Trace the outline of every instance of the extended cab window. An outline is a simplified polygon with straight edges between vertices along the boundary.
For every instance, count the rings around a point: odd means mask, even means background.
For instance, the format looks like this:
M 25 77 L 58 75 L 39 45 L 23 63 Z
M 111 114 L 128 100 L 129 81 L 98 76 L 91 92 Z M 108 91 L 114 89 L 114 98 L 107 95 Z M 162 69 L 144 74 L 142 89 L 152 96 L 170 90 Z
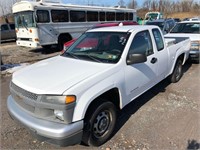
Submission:
M 152 30 L 153 32 L 154 37 L 156 44 L 158 52 L 159 51 L 163 50 L 164 49 L 164 45 L 162 37 L 160 31 L 158 29 L 154 29 Z
M 147 56 L 151 55 L 152 53 L 153 55 L 153 48 L 151 38 L 148 30 L 144 31 L 143 31 L 136 34 L 134 38 L 130 47 L 129 54 L 137 54 L 146 53 Z

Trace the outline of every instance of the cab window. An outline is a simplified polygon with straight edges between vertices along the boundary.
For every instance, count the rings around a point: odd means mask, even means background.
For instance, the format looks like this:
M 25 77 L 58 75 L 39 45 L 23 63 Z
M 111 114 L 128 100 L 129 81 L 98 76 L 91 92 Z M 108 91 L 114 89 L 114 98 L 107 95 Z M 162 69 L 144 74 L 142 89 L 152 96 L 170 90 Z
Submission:
M 158 52 L 159 51 L 163 50 L 164 49 L 164 45 L 162 37 L 160 31 L 157 29 L 153 29 L 152 32 L 153 30 L 153 34 L 156 44 Z
M 150 34 L 148 30 L 144 31 L 143 31 L 136 34 L 134 38 L 130 47 L 129 54 L 141 54 L 146 53 L 146 56 L 148 56 L 154 53 L 153 50 L 152 42 L 151 39 Z

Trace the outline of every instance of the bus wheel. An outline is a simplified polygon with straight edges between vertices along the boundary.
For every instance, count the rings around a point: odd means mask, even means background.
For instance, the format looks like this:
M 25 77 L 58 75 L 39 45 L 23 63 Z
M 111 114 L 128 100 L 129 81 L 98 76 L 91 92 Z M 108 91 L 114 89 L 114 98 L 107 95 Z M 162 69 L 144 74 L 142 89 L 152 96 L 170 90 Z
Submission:
M 64 43 L 68 41 L 69 41 L 69 40 L 68 36 L 62 35 L 58 38 L 58 48 L 60 51 L 63 50 Z
M 50 49 L 51 47 L 51 45 L 43 45 L 41 46 L 45 49 Z
M 106 142 L 110 137 L 111 136 L 115 126 L 116 122 L 117 115 L 116 113 L 116 109 L 115 105 L 111 102 L 110 101 L 106 101 L 103 99 L 102 99 L 96 103 L 96 104 L 89 108 L 89 112 L 87 112 L 84 124 L 83 134 L 82 141 L 85 144 L 91 146 L 99 146 Z

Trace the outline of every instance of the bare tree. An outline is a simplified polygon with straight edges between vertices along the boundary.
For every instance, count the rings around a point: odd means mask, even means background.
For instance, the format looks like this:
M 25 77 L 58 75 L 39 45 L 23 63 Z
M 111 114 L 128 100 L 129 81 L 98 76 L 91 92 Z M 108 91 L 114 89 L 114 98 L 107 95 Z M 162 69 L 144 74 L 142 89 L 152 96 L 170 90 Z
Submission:
M 185 12 L 189 12 L 193 3 L 193 0 L 182 0 L 181 4 L 182 6 L 182 11 Z
M 151 9 L 151 0 L 145 0 L 143 4 L 144 7 L 149 9 L 150 11 Z
M 125 6 L 125 4 L 124 0 L 119 0 L 118 5 L 121 6 Z
M 134 9 L 138 7 L 137 1 L 136 0 L 132 0 L 128 5 L 128 7 Z
M 156 0 L 152 0 L 151 4 L 151 8 L 153 11 L 157 11 L 158 9 L 158 4 Z

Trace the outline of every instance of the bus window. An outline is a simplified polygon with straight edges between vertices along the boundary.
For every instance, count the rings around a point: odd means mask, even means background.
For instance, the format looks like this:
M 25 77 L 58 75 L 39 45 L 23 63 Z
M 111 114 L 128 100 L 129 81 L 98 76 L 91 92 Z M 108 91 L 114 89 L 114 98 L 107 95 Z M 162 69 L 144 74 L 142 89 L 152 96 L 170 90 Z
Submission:
M 128 13 L 125 13 L 125 20 L 128 20 Z
M 90 11 L 88 11 L 87 14 L 87 21 L 98 21 L 98 12 Z
M 66 10 L 51 10 L 52 22 L 68 22 L 69 20 L 68 15 L 68 11 Z
M 129 21 L 132 21 L 133 19 L 133 13 L 129 13 Z
M 48 23 L 50 20 L 49 16 L 49 12 L 46 10 L 37 10 L 37 22 L 40 23 Z
M 116 20 L 119 21 L 123 21 L 124 19 L 124 13 L 123 13 L 119 12 L 121 13 L 116 13 Z
M 115 21 L 115 12 L 106 12 L 106 20 L 109 21 Z
M 86 16 L 85 11 L 70 11 L 70 18 L 71 22 L 85 22 L 86 20 Z
M 100 20 L 101 21 L 105 21 L 105 12 L 101 12 L 99 13 L 100 17 L 99 16 Z

